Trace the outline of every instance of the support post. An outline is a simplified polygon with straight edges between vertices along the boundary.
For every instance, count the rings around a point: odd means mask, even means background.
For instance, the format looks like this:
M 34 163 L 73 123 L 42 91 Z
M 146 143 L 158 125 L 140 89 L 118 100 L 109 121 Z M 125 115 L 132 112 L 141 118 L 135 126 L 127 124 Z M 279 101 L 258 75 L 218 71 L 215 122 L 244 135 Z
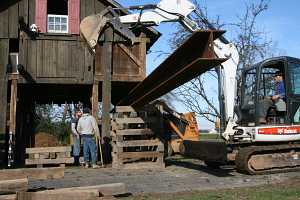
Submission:
M 14 161 L 13 158 L 13 152 L 15 143 L 16 129 L 16 119 L 17 101 L 17 88 L 18 78 L 18 74 L 12 74 L 10 75 L 11 81 L 11 88 L 10 105 L 10 109 L 9 128 L 9 139 L 8 158 L 8 167 L 11 167 Z
M 109 142 L 108 138 L 110 137 L 111 125 L 110 121 L 111 95 L 111 91 L 112 69 L 112 58 L 113 50 L 112 52 L 113 44 L 113 30 L 112 28 L 108 28 L 105 32 L 104 34 L 105 38 L 105 42 L 103 44 L 102 58 L 103 72 L 102 93 L 102 114 L 101 127 L 102 141 L 103 147 L 104 161 L 107 162 L 110 160 L 110 147 L 108 142 Z
M 94 81 L 92 91 L 92 114 L 96 119 L 98 122 L 98 107 L 99 91 L 98 93 L 99 89 L 99 83 L 98 81 Z

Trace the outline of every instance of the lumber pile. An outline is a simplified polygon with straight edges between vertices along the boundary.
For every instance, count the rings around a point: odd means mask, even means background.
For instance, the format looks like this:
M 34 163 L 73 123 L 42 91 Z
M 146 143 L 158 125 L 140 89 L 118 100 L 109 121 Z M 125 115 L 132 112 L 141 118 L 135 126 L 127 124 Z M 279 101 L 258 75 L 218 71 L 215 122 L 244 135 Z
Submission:
M 139 112 L 135 111 L 132 107 L 126 106 L 118 106 L 114 115 L 112 123 L 112 133 L 111 131 L 113 149 L 112 154 L 113 163 L 112 164 L 113 168 L 129 169 L 150 168 L 162 168 L 165 166 L 163 157 L 164 155 L 164 145 L 154 132 L 148 125 L 157 119 L 147 116 L 147 112 Z
M 25 160 L 25 164 L 28 165 L 35 165 L 38 167 L 42 167 L 45 165 L 56 165 L 65 166 L 65 164 L 70 164 L 74 163 L 74 159 L 71 155 L 71 146 L 64 146 L 60 147 L 50 147 L 30 148 L 26 148 L 26 154 L 28 154 L 28 159 Z
M 127 190 L 124 183 L 114 183 L 112 184 L 108 184 L 92 186 L 81 187 L 65 188 L 51 190 L 39 191 L 35 192 L 19 191 L 14 195 L 0 195 L 0 200 L 57 200 L 97 200 L 95 199 L 102 200 L 112 200 L 117 199 L 113 196 L 117 196 L 127 194 Z

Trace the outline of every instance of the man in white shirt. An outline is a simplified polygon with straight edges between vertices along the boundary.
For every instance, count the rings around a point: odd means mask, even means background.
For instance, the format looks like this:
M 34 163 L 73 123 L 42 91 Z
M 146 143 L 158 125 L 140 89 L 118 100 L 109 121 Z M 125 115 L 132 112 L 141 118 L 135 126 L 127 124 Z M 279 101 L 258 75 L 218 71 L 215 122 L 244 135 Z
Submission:
M 91 114 L 90 116 L 90 109 L 88 108 L 84 108 L 82 117 L 78 120 L 77 130 L 80 134 L 83 140 L 83 151 L 84 155 L 85 167 L 88 168 L 89 166 L 90 161 L 89 156 L 89 152 L 91 155 L 91 163 L 93 168 L 98 168 L 100 167 L 96 164 L 97 158 L 97 146 L 95 141 L 95 137 L 99 137 L 97 138 L 100 139 L 100 134 L 97 121 L 96 120 Z

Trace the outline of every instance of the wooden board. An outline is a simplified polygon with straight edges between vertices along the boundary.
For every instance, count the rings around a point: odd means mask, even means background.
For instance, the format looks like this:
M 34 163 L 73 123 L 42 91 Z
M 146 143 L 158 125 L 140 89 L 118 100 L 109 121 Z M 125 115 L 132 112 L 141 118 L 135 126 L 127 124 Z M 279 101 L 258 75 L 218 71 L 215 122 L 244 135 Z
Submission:
M 142 162 L 138 163 L 130 163 L 122 165 L 114 165 L 114 162 L 113 164 L 113 168 L 126 169 L 161 169 L 165 167 L 165 164 L 162 162 Z
M 0 195 L 0 200 L 17 200 L 17 198 L 16 194 L 11 194 L 13 195 Z
M 115 121 L 117 124 L 142 124 L 146 122 L 141 118 L 137 117 L 138 118 L 116 118 Z
M 36 165 L 53 164 L 70 164 L 74 163 L 74 158 L 57 158 L 55 159 L 26 159 L 25 162 L 26 165 Z
M 138 159 L 145 158 L 151 158 L 156 157 L 163 156 L 163 152 L 154 152 L 150 151 L 152 152 L 126 152 L 118 153 L 116 156 L 120 159 L 134 158 Z
M 26 177 L 25 179 L 7 180 L 0 180 L 0 194 L 13 194 L 17 192 L 18 191 L 26 191 L 28 188 L 28 180 Z
M 9 8 L 8 10 L 9 6 L 9 1 L 7 0 L 5 1 L 1 1 L 0 8 L 0 38 L 8 38 L 9 34 Z
M 0 170 L 0 180 L 10 180 L 12 177 L 18 179 L 28 178 L 33 179 L 38 179 L 42 180 L 49 179 L 59 179 L 64 177 L 64 174 L 65 168 L 61 167 L 55 167 L 51 168 L 30 168 L 16 169 Z
M 159 139 L 155 139 L 153 140 L 138 140 L 128 141 L 118 142 L 115 144 L 119 147 L 133 147 L 140 146 L 138 147 L 145 146 L 155 146 L 162 145 L 161 141 L 157 140 Z
M 27 154 L 38 153 L 50 153 L 67 152 L 71 152 L 71 146 L 63 146 L 61 147 L 47 147 L 31 148 L 26 148 L 26 152 Z
M 9 40 L 7 39 L 0 39 L 0 103 L 1 101 L 0 108 L 0 113 L 2 113 L 0 116 L 0 134 L 1 134 L 0 138 L 4 139 L 3 135 L 4 136 L 6 132 L 7 119 L 6 117 L 7 109 L 7 84 L 6 69 L 6 65 L 8 62 L 9 42 Z M 1 13 L 0 15 L 0 21 L 4 19 L 1 19 Z M 0 160 L 2 160 L 1 157 Z M 0 32 L 2 31 L 1 29 Z
M 137 135 L 154 135 L 153 131 L 150 129 L 126 129 L 124 130 L 116 130 L 115 133 L 116 135 L 121 136 Z
M 130 106 L 117 106 L 115 111 L 118 113 L 129 112 L 136 112 L 136 110 Z
M 82 187 L 66 188 L 51 190 L 35 192 L 17 192 L 18 200 L 54 200 L 52 199 L 59 200 L 71 200 L 75 199 L 82 200 L 92 200 L 97 199 L 97 197 L 109 196 L 125 194 L 128 192 L 124 183 L 114 183 L 112 184 L 108 184 Z
M 18 14 L 19 8 L 18 1 L 14 0 L 6 0 L 10 2 L 9 13 L 9 37 L 12 38 L 18 38 L 18 28 L 19 22 L 18 24 L 19 16 L 19 12 Z

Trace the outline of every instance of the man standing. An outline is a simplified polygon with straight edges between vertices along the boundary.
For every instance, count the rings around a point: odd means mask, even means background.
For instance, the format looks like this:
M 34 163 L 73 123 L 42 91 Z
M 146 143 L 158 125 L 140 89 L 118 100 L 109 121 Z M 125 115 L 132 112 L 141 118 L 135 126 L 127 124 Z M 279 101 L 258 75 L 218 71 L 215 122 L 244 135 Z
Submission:
M 96 164 L 97 158 L 97 146 L 95 140 L 95 135 L 99 140 L 100 138 L 100 134 L 97 121 L 96 120 L 91 114 L 90 116 L 90 109 L 88 108 L 84 108 L 82 117 L 80 118 L 78 122 L 77 131 L 81 134 L 83 141 L 83 147 L 84 155 L 85 167 L 88 168 L 89 166 L 90 159 L 89 158 L 89 152 L 91 155 L 91 163 L 93 168 L 98 168 L 100 167 Z
M 74 164 L 75 166 L 79 166 L 80 164 L 79 160 L 80 154 L 80 136 L 76 129 L 77 129 L 78 121 L 82 114 L 81 109 L 80 111 L 79 109 L 75 111 L 75 115 L 73 119 L 72 117 L 71 124 L 72 135 L 73 143 L 73 150 Z

